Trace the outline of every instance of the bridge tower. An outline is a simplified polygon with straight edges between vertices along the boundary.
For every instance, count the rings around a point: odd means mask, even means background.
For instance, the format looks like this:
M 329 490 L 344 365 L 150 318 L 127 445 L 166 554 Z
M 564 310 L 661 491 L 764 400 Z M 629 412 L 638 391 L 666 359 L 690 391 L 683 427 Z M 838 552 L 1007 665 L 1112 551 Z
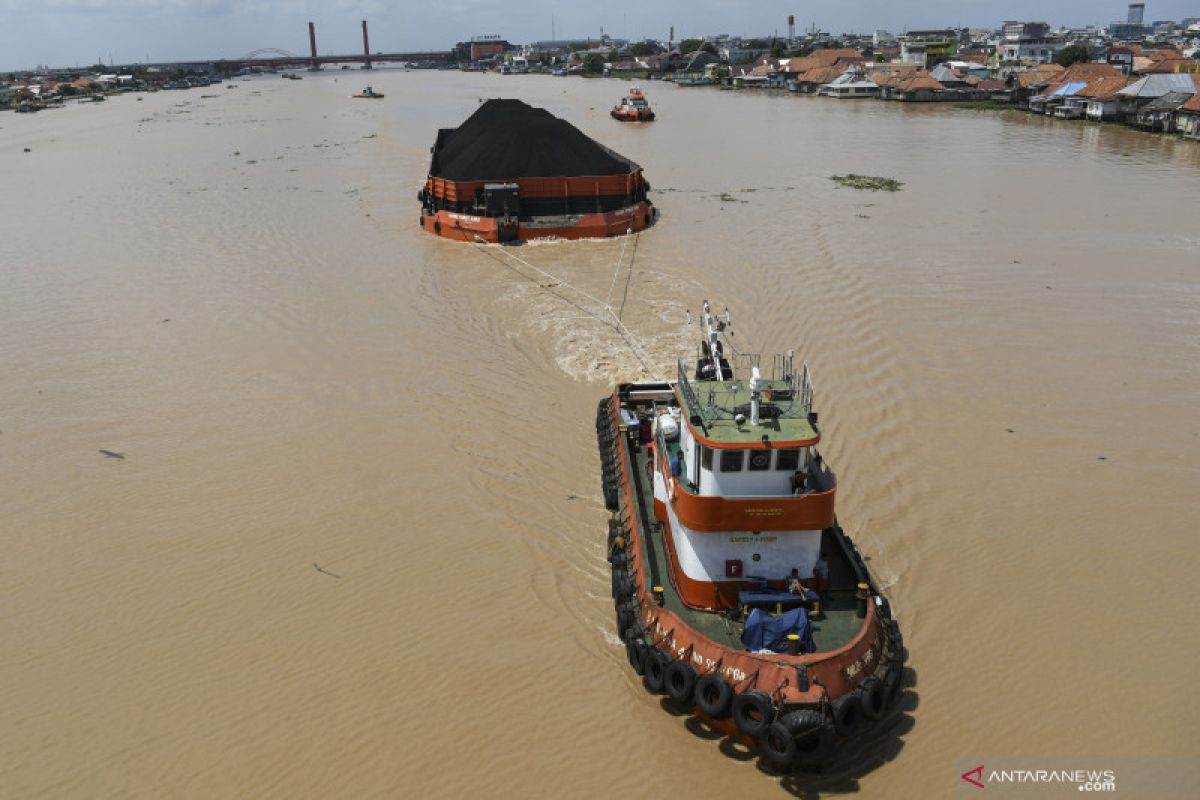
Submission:
M 362 20 L 362 31 L 365 62 L 362 68 L 368 70 L 372 69 L 372 64 L 370 59 L 370 55 L 368 35 L 368 28 L 366 20 Z
M 311 57 L 311 64 L 310 68 L 313 72 L 319 70 L 317 48 L 315 34 L 315 25 L 312 21 L 308 23 L 310 41 Z

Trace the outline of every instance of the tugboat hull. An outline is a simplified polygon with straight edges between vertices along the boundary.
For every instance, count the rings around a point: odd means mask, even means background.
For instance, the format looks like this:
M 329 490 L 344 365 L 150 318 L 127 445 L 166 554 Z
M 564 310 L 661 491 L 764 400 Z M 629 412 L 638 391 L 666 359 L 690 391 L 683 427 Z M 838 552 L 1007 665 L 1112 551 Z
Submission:
M 899 629 L 855 547 L 836 522 L 822 533 L 830 550 L 839 550 L 844 580 L 859 580 L 858 605 L 845 642 L 836 648 L 800 654 L 754 653 L 708 635 L 728 618 L 717 610 L 688 607 L 681 588 L 673 586 L 677 573 L 668 516 L 647 485 L 654 466 L 646 462 L 646 430 L 639 420 L 639 396 L 671 394 L 671 384 L 623 384 L 598 404 L 596 424 L 606 507 L 613 513 L 608 538 L 617 629 L 625 644 L 628 661 L 652 693 L 667 695 L 675 705 L 705 719 L 713 728 L 755 747 L 773 769 L 783 772 L 821 768 L 836 752 L 838 743 L 859 733 L 865 724 L 881 718 L 894 706 L 900 693 L 904 649 Z

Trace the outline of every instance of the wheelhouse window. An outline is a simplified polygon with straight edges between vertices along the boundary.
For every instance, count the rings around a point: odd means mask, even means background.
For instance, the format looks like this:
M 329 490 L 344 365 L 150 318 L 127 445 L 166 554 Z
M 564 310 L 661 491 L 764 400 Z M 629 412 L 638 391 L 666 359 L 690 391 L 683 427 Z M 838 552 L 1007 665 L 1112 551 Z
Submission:
M 799 449 L 784 449 L 778 451 L 776 459 L 776 469 L 782 471 L 794 471 L 798 468 L 799 462 Z
M 720 471 L 725 472 L 741 471 L 743 469 L 744 455 L 744 450 L 722 450 L 720 457 Z
M 749 469 L 752 471 L 761 471 L 770 469 L 772 451 L 764 449 L 762 450 L 749 450 Z
M 702 468 L 711 471 L 713 467 L 713 449 L 705 446 L 701 446 L 701 455 L 700 460 Z

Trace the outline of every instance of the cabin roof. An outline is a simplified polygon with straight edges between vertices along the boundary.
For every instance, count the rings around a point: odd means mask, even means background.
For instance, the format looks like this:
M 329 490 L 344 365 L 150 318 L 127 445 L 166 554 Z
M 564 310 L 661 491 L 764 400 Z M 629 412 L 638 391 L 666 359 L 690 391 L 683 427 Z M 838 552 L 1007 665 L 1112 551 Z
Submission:
M 783 380 L 765 380 L 761 381 L 762 406 L 767 407 L 766 396 L 779 394 L 779 398 L 769 402 L 781 411 L 779 418 L 769 419 L 763 413 L 760 426 L 749 425 L 749 411 L 744 411 L 747 420 L 739 429 L 734 419 L 738 407 L 750 403 L 749 380 L 727 380 L 723 381 L 697 381 L 688 383 L 700 407 L 694 407 L 687 391 L 677 391 L 685 419 L 698 439 L 718 447 L 728 447 L 742 444 L 762 446 L 763 435 L 767 436 L 770 443 L 781 446 L 785 443 L 796 445 L 815 443 L 819 438 L 819 434 L 798 399 L 783 399 L 785 390 L 793 388 Z M 704 428 L 689 422 L 696 415 L 704 419 Z M 710 391 L 715 403 L 709 405 Z

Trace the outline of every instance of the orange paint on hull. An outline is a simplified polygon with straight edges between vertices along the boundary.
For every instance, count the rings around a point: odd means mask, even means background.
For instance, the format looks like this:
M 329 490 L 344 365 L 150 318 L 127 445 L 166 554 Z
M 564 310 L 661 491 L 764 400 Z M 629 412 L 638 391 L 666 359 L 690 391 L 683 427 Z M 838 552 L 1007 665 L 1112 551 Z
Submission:
M 649 202 L 643 201 L 616 211 L 577 215 L 573 215 L 574 222 L 570 224 L 553 225 L 533 224 L 529 221 L 517 221 L 512 228 L 505 231 L 502 218 L 463 214 L 441 210 L 431 215 L 421 214 L 420 224 L 427 231 L 456 241 L 496 243 L 544 238 L 577 239 L 610 237 L 643 230 L 653 223 L 657 212 Z
M 779 703 L 813 705 L 853 692 L 868 676 L 882 674 L 888 664 L 886 638 L 875 602 L 868 603 L 860 632 L 849 642 L 837 650 L 799 655 L 752 653 L 719 644 L 690 627 L 679 615 L 658 605 L 653 596 L 638 514 L 627 514 L 627 523 L 631 528 L 629 548 L 633 556 L 631 562 L 639 618 L 647 630 L 647 637 L 655 647 L 666 650 L 676 660 L 689 659 L 699 671 L 716 671 L 739 691 L 755 688 L 772 694 Z M 627 509 L 637 509 L 639 501 L 631 476 L 625 438 L 619 435 L 614 443 L 619 467 L 622 504 Z M 671 536 L 665 524 L 665 508 L 655 500 L 655 516 L 663 522 L 673 582 L 682 599 L 687 591 L 694 599 L 700 590 L 689 585 L 676 560 Z M 611 409 L 614 431 L 621 428 L 619 393 L 614 393 Z M 796 667 L 806 666 L 809 682 L 808 689 L 802 690 L 797 686 Z M 710 599 L 718 584 L 703 584 Z M 702 598 L 697 607 L 706 607 L 709 601 Z

